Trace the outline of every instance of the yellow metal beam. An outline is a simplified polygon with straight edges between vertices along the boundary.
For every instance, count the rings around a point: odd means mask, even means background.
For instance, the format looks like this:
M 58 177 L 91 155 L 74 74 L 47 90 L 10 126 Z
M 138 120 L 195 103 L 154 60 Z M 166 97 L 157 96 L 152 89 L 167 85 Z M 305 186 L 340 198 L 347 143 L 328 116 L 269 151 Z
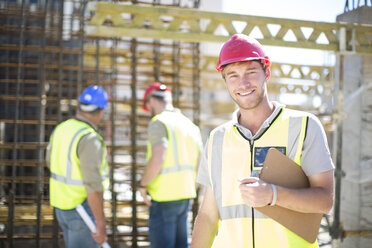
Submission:
M 301 65 L 297 64 L 282 63 L 278 63 L 274 61 L 271 66 L 271 77 L 274 79 L 282 78 L 300 80 L 310 80 L 318 84 L 333 84 L 334 67 L 330 66 Z M 114 54 L 108 47 L 100 47 L 98 59 L 100 67 L 106 67 L 110 68 L 115 65 L 117 67 L 129 67 L 131 64 L 131 52 L 129 48 L 124 48 L 116 49 Z M 221 78 L 215 68 L 219 57 L 211 56 L 206 56 L 202 55 L 200 58 L 200 68 L 203 78 L 203 74 L 208 74 L 207 77 L 214 77 Z M 97 59 L 95 46 L 91 45 L 86 45 L 84 48 L 84 67 L 96 67 Z M 152 70 L 154 66 L 153 53 L 150 49 L 146 51 L 141 51 L 139 55 L 144 61 L 137 66 L 146 67 Z M 192 54 L 181 53 L 182 70 L 187 71 L 193 70 L 192 63 Z M 172 54 L 169 52 L 162 52 L 160 55 L 162 64 L 158 65 L 164 69 L 171 69 L 172 65 L 167 62 L 172 60 Z
M 338 52 L 351 52 L 372 54 L 372 25 L 366 25 L 304 21 L 299 20 L 253 16 L 203 11 L 192 9 L 151 6 L 145 6 L 115 3 L 99 2 L 88 2 L 88 10 L 94 13 L 86 28 L 86 35 L 96 37 L 125 37 L 159 39 L 187 42 L 224 42 L 233 34 L 238 32 L 236 26 L 240 24 L 243 28 L 242 33 L 249 35 L 255 30 L 259 30 L 263 36 L 257 40 L 266 45 L 325 50 Z M 293 34 L 294 39 L 287 38 L 289 33 Z M 279 30 L 275 32 L 271 26 L 276 26 Z M 341 47 L 345 51 L 340 51 Z

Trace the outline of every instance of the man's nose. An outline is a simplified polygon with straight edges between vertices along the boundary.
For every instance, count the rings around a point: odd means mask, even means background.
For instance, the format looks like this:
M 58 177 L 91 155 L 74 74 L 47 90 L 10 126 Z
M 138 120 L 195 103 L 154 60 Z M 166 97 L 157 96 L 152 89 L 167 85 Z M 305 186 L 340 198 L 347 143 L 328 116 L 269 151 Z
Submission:
M 250 78 L 249 80 L 248 76 L 244 75 L 241 77 L 240 84 L 245 86 L 250 85 Z

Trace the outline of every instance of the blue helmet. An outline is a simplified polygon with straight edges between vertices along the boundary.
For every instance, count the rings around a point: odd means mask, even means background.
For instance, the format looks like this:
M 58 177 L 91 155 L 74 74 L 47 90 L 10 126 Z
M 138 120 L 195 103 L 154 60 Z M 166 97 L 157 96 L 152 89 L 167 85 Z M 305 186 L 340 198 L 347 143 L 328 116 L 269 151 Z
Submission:
M 79 102 L 87 104 L 97 106 L 97 107 L 102 109 L 106 109 L 108 105 L 108 95 L 105 90 L 101 87 L 96 85 L 91 85 L 83 91 L 78 100 Z

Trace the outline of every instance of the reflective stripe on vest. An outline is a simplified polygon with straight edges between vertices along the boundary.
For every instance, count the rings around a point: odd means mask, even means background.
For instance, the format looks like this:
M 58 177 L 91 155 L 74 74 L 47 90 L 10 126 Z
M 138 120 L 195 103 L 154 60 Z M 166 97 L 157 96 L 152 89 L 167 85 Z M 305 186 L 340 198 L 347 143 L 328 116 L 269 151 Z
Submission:
M 89 128 L 82 128 L 75 134 L 69 146 L 68 153 L 68 159 L 66 169 L 66 176 L 55 174 L 57 173 L 51 172 L 51 177 L 54 179 L 67 185 L 79 186 L 83 186 L 83 181 L 81 180 L 77 180 L 72 178 L 72 169 L 71 154 L 72 146 L 75 140 L 81 132 L 82 132 L 88 129 Z
M 180 164 L 179 155 L 178 143 L 176 137 L 176 135 L 174 131 L 174 128 L 169 128 L 167 127 L 168 130 L 171 135 L 172 142 L 171 142 L 173 146 L 173 165 L 172 167 L 162 168 L 160 172 L 158 173 L 162 175 L 170 173 L 179 172 L 188 170 L 195 171 L 195 165 L 187 164 Z
M 283 109 L 267 130 L 251 143 L 240 134 L 237 128 L 231 125 L 231 122 L 212 131 L 209 141 L 208 148 L 208 169 L 221 221 L 216 239 L 213 247 L 227 247 L 225 245 L 241 247 L 251 247 L 254 241 L 256 248 L 267 247 L 317 247 L 317 242 L 311 244 L 271 219 L 259 212 L 244 204 L 240 196 L 238 178 L 241 177 L 251 176 L 250 167 L 256 161 L 254 155 L 250 152 L 258 148 L 274 147 L 278 146 L 284 148 L 286 155 L 296 162 L 300 166 L 301 153 L 306 132 L 307 122 L 308 118 L 299 112 Z M 255 242 L 252 237 L 252 225 L 254 226 L 254 230 Z M 265 235 L 272 238 L 268 239 L 263 238 Z M 242 231 L 244 238 L 239 236 Z M 253 225 L 251 220 L 256 220 Z M 277 138 L 284 135 L 282 139 Z M 269 139 L 274 136 L 274 140 Z M 252 212 L 254 215 L 252 219 Z

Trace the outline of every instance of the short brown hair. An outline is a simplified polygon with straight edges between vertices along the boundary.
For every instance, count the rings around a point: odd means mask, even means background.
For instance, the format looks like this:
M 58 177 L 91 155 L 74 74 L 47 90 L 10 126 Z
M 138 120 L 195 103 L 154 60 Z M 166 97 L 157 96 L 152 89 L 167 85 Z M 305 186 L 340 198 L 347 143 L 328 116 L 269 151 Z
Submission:
M 241 64 L 249 61 L 239 61 L 237 62 L 235 62 L 228 64 L 222 66 L 222 72 L 221 74 L 224 80 L 225 80 L 225 76 L 224 72 L 226 67 L 233 64 Z M 267 67 L 266 63 L 262 60 L 248 60 L 250 61 L 249 62 L 254 61 L 259 62 L 262 66 L 263 69 L 265 73 L 266 76 L 267 72 Z

